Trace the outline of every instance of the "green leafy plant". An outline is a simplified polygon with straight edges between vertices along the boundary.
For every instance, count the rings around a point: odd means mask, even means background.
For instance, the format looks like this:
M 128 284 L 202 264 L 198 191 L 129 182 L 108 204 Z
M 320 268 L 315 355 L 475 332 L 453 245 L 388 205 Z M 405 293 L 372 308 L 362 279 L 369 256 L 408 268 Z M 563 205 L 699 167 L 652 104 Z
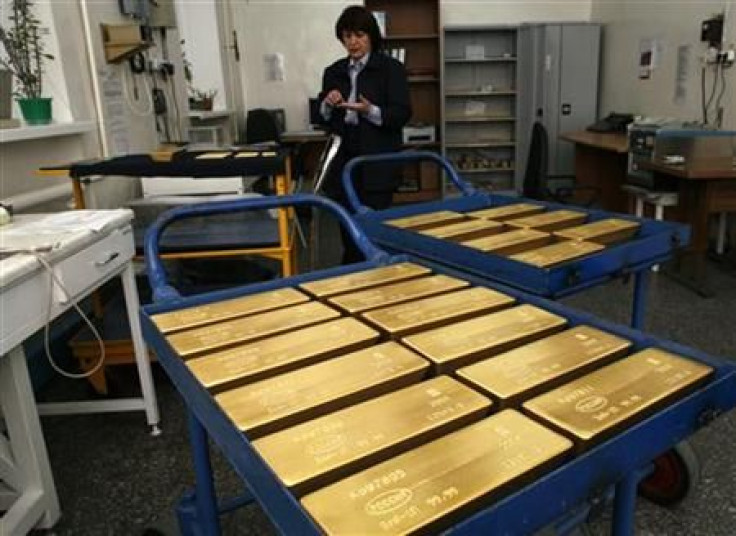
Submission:
M 2 67 L 11 71 L 17 80 L 16 89 L 13 94 L 19 98 L 40 98 L 42 93 L 43 64 L 45 60 L 54 60 L 53 56 L 44 51 L 43 36 L 48 34 L 48 29 L 42 26 L 41 22 L 34 13 L 33 0 L 12 0 L 9 18 L 10 23 L 8 28 L 0 26 L 0 38 L 6 53 L 6 57 L 0 59 Z

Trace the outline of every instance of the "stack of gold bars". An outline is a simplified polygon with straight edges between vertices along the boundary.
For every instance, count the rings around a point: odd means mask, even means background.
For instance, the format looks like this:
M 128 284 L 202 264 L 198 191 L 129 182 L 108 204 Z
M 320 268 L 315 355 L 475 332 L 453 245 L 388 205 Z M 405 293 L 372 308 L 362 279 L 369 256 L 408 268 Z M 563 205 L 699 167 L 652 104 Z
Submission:
M 485 252 L 509 257 L 515 260 L 542 268 L 548 268 L 601 251 L 606 247 L 632 238 L 639 230 L 639 223 L 625 219 L 609 218 L 586 223 L 587 213 L 573 210 L 554 210 L 546 211 L 544 206 L 527 203 L 516 203 L 508 205 L 464 213 L 448 211 L 439 211 L 385 221 L 385 224 L 435 238 L 453 242 Z
M 712 369 L 700 363 L 656 348 L 634 348 L 630 341 L 587 325 L 571 325 L 566 318 L 488 288 L 469 285 L 469 281 L 434 273 L 418 264 L 400 263 L 153 316 L 160 331 L 238 430 L 243 433 L 286 488 L 290 490 L 326 534 L 409 533 L 441 530 L 509 493 L 707 381 Z

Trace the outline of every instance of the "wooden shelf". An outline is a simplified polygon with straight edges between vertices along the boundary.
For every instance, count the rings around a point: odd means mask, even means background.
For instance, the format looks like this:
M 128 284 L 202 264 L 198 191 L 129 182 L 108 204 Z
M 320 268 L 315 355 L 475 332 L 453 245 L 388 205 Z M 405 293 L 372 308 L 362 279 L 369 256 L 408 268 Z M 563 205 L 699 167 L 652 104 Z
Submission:
M 420 148 L 425 149 L 436 148 L 440 148 L 441 144 L 435 141 L 436 142 L 411 142 L 402 144 L 402 148 Z
M 516 90 L 496 90 L 492 91 L 470 90 L 449 90 L 451 91 L 446 91 L 445 96 L 448 97 L 461 97 L 484 96 L 512 96 L 516 95 Z
M 475 59 L 459 58 L 445 58 L 445 63 L 467 64 L 474 63 L 512 63 L 517 61 L 517 57 L 505 57 L 502 56 L 498 57 L 491 57 Z
M 493 168 L 471 169 L 456 169 L 461 174 L 477 174 L 500 173 L 507 173 L 516 171 L 514 167 L 508 168 Z
M 429 33 L 427 34 L 404 34 L 406 35 L 395 34 L 387 36 L 383 38 L 388 41 L 407 40 L 431 40 L 439 38 L 439 34 L 433 33 Z
M 408 76 L 407 79 L 410 84 L 427 83 L 435 83 L 439 82 L 439 77 L 432 75 L 416 75 L 414 76 Z
M 500 116 L 457 116 L 455 117 L 447 117 L 445 122 L 452 123 L 477 122 L 513 122 L 516 120 L 515 117 L 507 116 L 508 117 Z
M 474 142 L 447 142 L 444 146 L 448 149 L 477 148 L 494 148 L 515 147 L 517 142 L 511 141 L 490 141 L 486 142 L 480 141 Z

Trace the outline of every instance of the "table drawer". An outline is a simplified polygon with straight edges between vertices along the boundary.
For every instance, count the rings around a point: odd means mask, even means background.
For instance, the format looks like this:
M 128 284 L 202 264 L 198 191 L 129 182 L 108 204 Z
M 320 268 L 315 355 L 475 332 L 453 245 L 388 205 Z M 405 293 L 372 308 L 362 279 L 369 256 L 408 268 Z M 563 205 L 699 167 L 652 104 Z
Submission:
M 119 229 L 116 229 L 96 243 L 54 265 L 54 273 L 65 288 L 69 295 L 56 285 L 54 287 L 54 300 L 60 304 L 65 304 L 92 289 L 118 270 L 133 258 L 134 252 L 133 234 L 130 225 Z

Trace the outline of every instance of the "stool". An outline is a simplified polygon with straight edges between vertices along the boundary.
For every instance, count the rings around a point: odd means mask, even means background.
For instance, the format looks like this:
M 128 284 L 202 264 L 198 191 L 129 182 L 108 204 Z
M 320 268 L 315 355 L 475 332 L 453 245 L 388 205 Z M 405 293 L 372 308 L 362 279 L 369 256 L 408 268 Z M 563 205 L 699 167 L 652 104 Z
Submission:
M 667 191 L 657 191 L 637 186 L 627 184 L 622 186 L 623 189 L 635 197 L 635 215 L 640 218 L 644 216 L 644 204 L 649 203 L 655 206 L 655 220 L 663 220 L 664 207 L 672 207 L 678 205 L 679 197 L 677 192 Z M 651 270 L 657 272 L 659 269 L 659 265 L 654 265 Z

